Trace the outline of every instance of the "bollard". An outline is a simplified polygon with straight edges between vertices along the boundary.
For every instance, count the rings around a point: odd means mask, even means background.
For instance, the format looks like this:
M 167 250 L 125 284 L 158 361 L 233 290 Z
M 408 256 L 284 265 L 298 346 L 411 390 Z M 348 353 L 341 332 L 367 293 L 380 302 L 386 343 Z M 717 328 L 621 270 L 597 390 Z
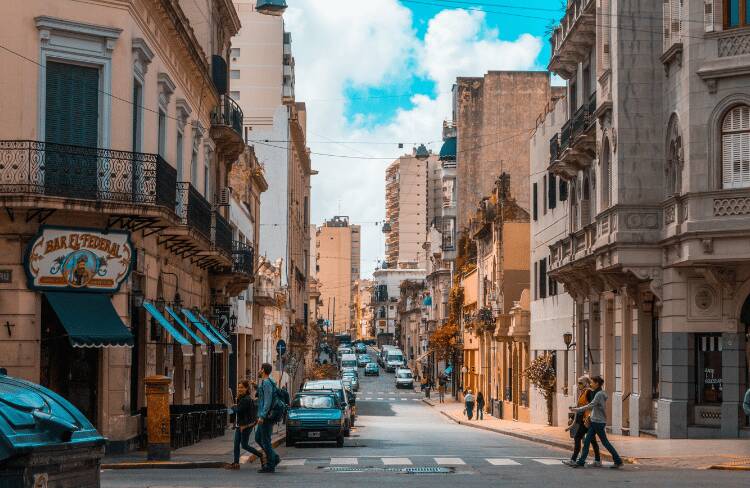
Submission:
M 155 375 L 144 378 L 146 390 L 147 424 L 148 445 L 147 450 L 147 460 L 165 461 L 170 459 L 170 425 L 169 390 L 171 379 L 165 376 Z

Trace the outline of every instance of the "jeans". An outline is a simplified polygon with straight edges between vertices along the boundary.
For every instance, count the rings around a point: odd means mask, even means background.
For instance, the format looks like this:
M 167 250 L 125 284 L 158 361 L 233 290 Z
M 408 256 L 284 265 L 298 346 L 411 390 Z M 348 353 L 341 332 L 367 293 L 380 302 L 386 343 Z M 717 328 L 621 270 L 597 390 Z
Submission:
M 584 426 L 583 424 L 579 424 L 574 439 L 574 450 L 571 459 L 574 463 L 576 461 L 581 450 L 582 441 L 587 433 L 589 429 Z M 595 461 L 601 462 L 600 451 L 599 446 L 596 440 L 596 438 L 592 438 L 591 443 L 594 451 Z
M 444 401 L 444 397 L 445 387 L 441 386 L 440 386 L 438 391 L 439 395 L 439 399 L 440 403 L 443 403 Z
M 582 454 L 577 463 L 579 465 L 584 466 L 589 450 L 590 445 L 594 436 L 598 436 L 602 444 L 609 452 L 612 456 L 613 460 L 616 465 L 622 464 L 622 460 L 616 450 L 610 443 L 607 438 L 605 430 L 606 425 L 605 423 L 591 422 L 589 429 L 585 436 L 582 449 Z
M 484 405 L 477 404 L 477 410 L 476 414 L 477 420 L 483 420 L 483 413 Z
M 474 403 L 472 402 L 466 402 L 466 411 L 468 419 L 471 420 L 473 416 Z
M 267 420 L 257 426 L 255 437 L 256 443 L 266 452 L 267 465 L 265 467 L 272 469 L 279 463 L 281 459 L 273 449 L 271 438 L 274 425 Z
M 259 459 L 262 457 L 260 451 L 257 450 L 249 445 L 250 436 L 253 429 L 252 427 L 246 427 L 244 430 L 236 429 L 234 435 L 234 463 L 237 464 L 240 460 L 240 447 L 253 454 Z

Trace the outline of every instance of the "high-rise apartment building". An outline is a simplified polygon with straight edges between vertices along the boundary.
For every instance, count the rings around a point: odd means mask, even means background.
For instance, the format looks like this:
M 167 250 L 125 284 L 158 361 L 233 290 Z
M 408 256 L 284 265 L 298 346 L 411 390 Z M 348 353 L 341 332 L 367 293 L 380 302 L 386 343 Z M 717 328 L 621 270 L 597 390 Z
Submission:
M 351 317 L 352 293 L 353 285 L 359 279 L 360 257 L 360 225 L 349 225 L 349 218 L 345 216 L 336 216 L 317 228 L 315 243 L 315 252 L 317 264 L 317 278 L 320 284 L 322 315 L 331 322 L 331 331 L 339 333 L 351 333 L 354 325 Z

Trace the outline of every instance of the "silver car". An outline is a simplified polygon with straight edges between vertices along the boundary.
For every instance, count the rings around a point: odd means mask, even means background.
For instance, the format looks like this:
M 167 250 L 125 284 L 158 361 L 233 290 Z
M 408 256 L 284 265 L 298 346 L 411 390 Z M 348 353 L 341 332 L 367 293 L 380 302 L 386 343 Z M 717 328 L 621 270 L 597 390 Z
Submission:
M 342 377 L 342 381 L 346 384 L 348 382 L 352 391 L 358 391 L 359 389 L 359 383 L 358 379 L 356 375 L 351 373 L 345 373 Z

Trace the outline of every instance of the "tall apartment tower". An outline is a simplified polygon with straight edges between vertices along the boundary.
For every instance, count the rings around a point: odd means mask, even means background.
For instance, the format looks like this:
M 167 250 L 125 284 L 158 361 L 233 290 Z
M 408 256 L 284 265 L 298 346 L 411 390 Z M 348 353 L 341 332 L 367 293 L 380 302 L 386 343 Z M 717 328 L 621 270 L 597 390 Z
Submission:
M 360 259 L 360 225 L 349 225 L 349 218 L 345 216 L 336 216 L 317 228 L 315 243 L 315 251 L 317 263 L 317 278 L 320 284 L 322 315 L 331 322 L 331 330 L 338 333 L 351 333 L 354 325 L 351 318 L 352 292 L 354 283 L 359 279 Z
M 386 264 L 388 268 L 423 268 L 426 261 L 426 253 L 424 246 L 427 239 L 428 219 L 428 195 L 429 191 L 428 168 L 437 165 L 437 154 L 423 160 L 418 159 L 415 154 L 402 156 L 389 165 L 386 171 L 386 236 Z

